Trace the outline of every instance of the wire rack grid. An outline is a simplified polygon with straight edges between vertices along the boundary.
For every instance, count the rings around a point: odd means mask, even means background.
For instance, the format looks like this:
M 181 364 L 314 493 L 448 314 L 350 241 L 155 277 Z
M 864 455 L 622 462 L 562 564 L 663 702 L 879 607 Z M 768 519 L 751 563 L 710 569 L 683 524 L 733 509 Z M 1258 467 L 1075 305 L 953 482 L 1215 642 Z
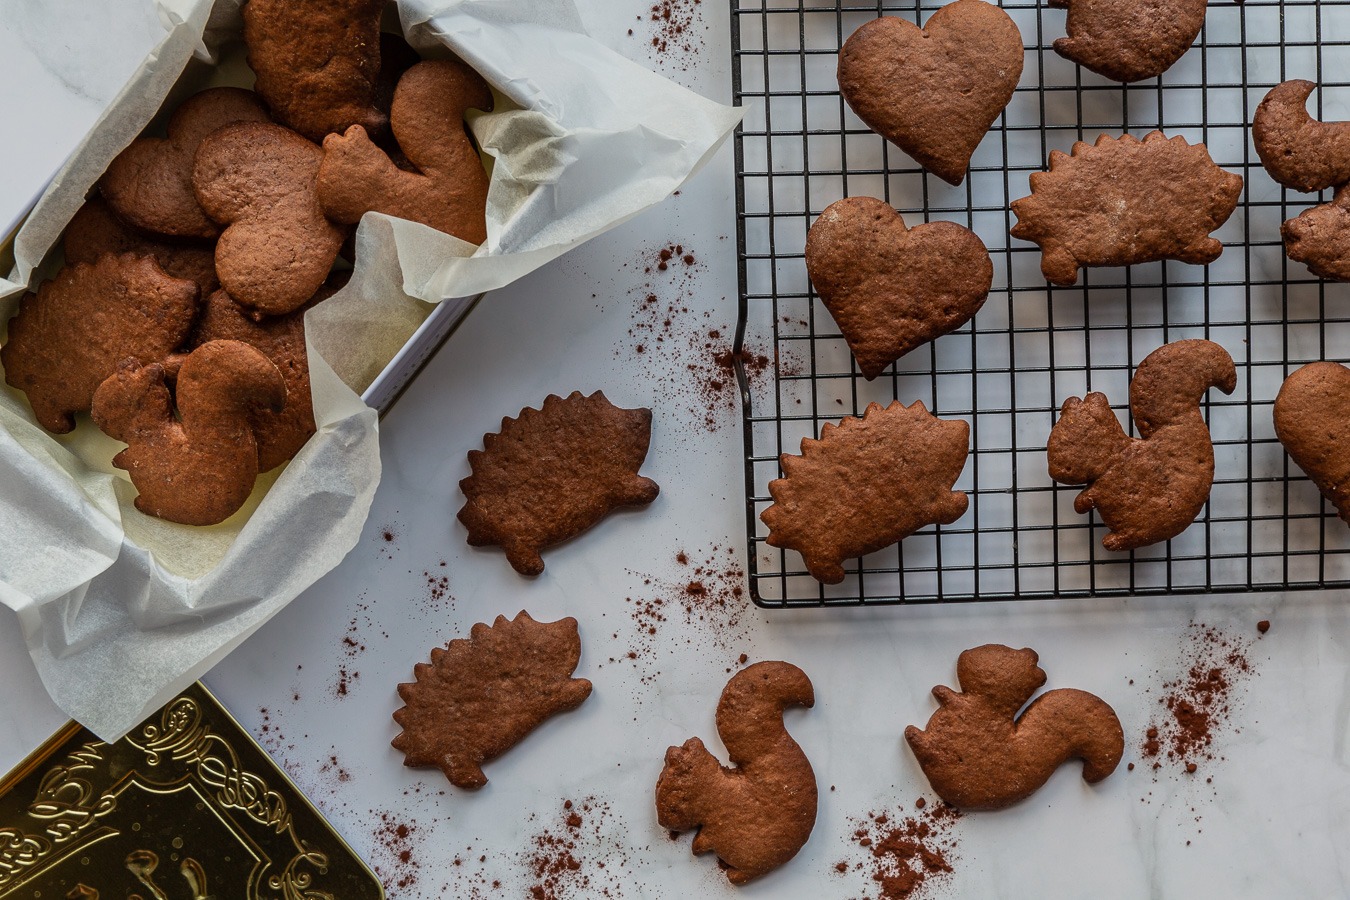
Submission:
M 1296 0 L 1214 0 L 1197 43 L 1162 77 L 1125 87 L 1081 69 L 1051 50 L 1066 15 L 1032 0 L 1002 0 L 1025 40 L 1025 67 L 1012 101 L 977 149 L 963 185 L 950 187 L 868 129 L 840 97 L 836 77 L 837 51 L 853 30 L 879 15 L 901 16 L 922 25 L 943 2 L 828 4 L 821 0 L 732 0 L 733 88 L 746 117 L 735 138 L 740 292 L 739 348 L 772 356 L 773 379 L 742 380 L 750 583 L 756 603 L 771 607 L 1327 588 L 1350 586 L 1350 532 L 1288 458 L 1275 437 L 1270 407 L 1286 374 L 1321 358 L 1344 361 L 1350 349 L 1350 286 L 1323 282 L 1283 256 L 1280 223 L 1330 196 L 1286 192 L 1266 175 L 1249 140 L 1251 116 L 1267 89 L 1288 78 L 1308 78 L 1320 85 L 1309 109 L 1320 120 L 1350 117 L 1350 40 L 1350 4 Z M 1216 475 L 1208 505 L 1190 529 L 1167 543 L 1124 554 L 1105 551 L 1101 521 L 1072 510 L 1078 487 L 1055 485 L 1047 475 L 1046 442 L 1063 400 L 1092 391 L 1105 392 L 1129 434 L 1128 384 L 1135 365 L 1161 343 L 1203 337 L 1224 345 L 1238 365 L 1238 387 L 1229 397 L 1212 390 L 1203 405 L 1215 445 Z M 1245 178 L 1239 209 L 1217 233 L 1225 252 L 1208 267 L 1170 262 L 1084 271 L 1075 287 L 1049 286 L 1040 273 L 1038 247 L 1009 237 L 1011 201 L 1029 194 L 1028 175 L 1044 169 L 1049 153 L 1104 134 L 1141 136 L 1156 128 L 1206 144 L 1216 164 Z M 780 475 L 778 459 L 829 423 L 895 399 L 924 402 L 936 415 L 970 422 L 972 450 L 956 489 L 968 492 L 970 508 L 955 524 L 924 529 L 899 544 L 853 562 L 843 584 L 824 587 L 808 575 L 798 553 L 769 547 L 759 514 L 772 502 L 766 484 Z M 949 219 L 973 229 L 988 246 L 995 268 L 993 291 L 968 325 L 910 353 L 871 383 L 863 379 L 833 321 L 811 289 L 802 254 L 808 227 L 826 206 L 845 196 L 883 197 L 910 223 Z

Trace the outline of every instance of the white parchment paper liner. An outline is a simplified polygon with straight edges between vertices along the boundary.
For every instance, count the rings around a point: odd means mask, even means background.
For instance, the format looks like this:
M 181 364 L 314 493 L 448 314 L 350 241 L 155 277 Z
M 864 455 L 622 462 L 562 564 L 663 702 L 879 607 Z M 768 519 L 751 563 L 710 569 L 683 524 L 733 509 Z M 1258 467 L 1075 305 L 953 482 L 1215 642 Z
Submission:
M 672 193 L 709 158 L 739 120 L 739 112 L 695 95 L 608 50 L 585 34 L 571 0 L 399 0 L 398 12 L 406 37 L 427 56 L 454 51 L 484 75 L 498 93 L 498 109 L 473 121 L 474 134 L 494 163 L 488 203 L 488 241 L 478 248 L 415 223 L 369 214 L 358 229 L 356 269 L 349 285 L 306 317 L 317 434 L 281 473 L 263 476 L 247 508 L 218 527 L 190 529 L 142 516 L 131 504 L 136 491 L 109 462 L 118 447 L 84 419 L 73 434 L 55 439 L 35 424 L 22 393 L 0 388 L 0 601 L 16 611 L 41 679 L 58 705 L 105 740 L 116 739 L 206 670 L 341 560 L 359 538 L 380 474 L 377 415 L 358 398 L 439 301 L 502 287 L 582 242 L 632 217 Z M 0 324 L 14 315 L 22 292 L 35 285 L 60 234 L 111 159 L 156 117 L 192 58 L 214 63 L 219 47 L 239 34 L 238 0 L 157 0 L 167 33 L 52 183 L 15 239 L 15 269 L 0 284 Z M 240 82 L 222 67 L 193 85 Z

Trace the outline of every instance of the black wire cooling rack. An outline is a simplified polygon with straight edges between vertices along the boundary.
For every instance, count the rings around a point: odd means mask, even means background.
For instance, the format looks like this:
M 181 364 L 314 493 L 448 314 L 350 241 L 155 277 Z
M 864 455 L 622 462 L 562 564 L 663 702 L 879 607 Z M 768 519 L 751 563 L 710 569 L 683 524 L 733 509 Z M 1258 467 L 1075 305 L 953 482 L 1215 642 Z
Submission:
M 1330 196 L 1286 192 L 1264 173 L 1249 138 L 1252 114 L 1269 87 L 1288 78 L 1307 78 L 1320 84 L 1309 109 L 1320 119 L 1350 119 L 1350 40 L 1350 4 L 1215 0 L 1197 44 L 1161 78 L 1124 87 L 1081 69 L 1050 49 L 1064 30 L 1065 13 L 1025 0 L 1001 3 L 1020 28 L 1026 48 L 1025 72 L 1011 102 L 976 152 L 964 184 L 952 188 L 865 127 L 840 98 L 835 74 L 838 48 L 856 28 L 881 14 L 923 23 L 944 3 L 833 5 L 808 0 L 732 0 L 733 87 L 746 119 L 735 137 L 740 283 L 739 347 L 773 356 L 773 379 L 742 383 L 750 576 L 755 602 L 772 607 L 1350 587 L 1350 532 L 1286 455 L 1274 435 L 1270 407 L 1286 374 L 1306 363 L 1350 354 L 1350 285 L 1324 283 L 1282 255 L 1280 223 Z M 1209 503 L 1196 523 L 1171 542 L 1125 554 L 1103 550 L 1101 521 L 1072 511 L 1078 487 L 1054 485 L 1047 473 L 1045 443 L 1064 398 L 1104 391 L 1130 432 L 1127 383 L 1137 362 L 1163 343 L 1194 336 L 1223 344 L 1238 365 L 1238 389 L 1228 398 L 1213 390 L 1204 404 L 1216 451 L 1216 476 Z M 1221 258 L 1205 268 L 1172 262 L 1084 271 L 1076 287 L 1052 287 L 1041 277 L 1039 248 L 1010 238 L 1010 202 L 1029 193 L 1028 174 L 1045 168 L 1049 152 L 1104 133 L 1142 135 L 1156 128 L 1206 144 L 1216 163 L 1246 180 L 1239 208 L 1216 236 L 1226 245 Z M 971 507 L 956 524 L 923 530 L 892 547 L 852 562 L 843 584 L 823 587 L 808 575 L 798 553 L 768 547 L 759 514 L 771 503 L 766 484 L 779 475 L 779 453 L 798 453 L 802 437 L 818 436 L 822 425 L 893 400 L 922 400 L 936 415 L 970 422 L 973 449 L 956 489 L 968 492 Z M 951 219 L 974 230 L 988 246 L 995 268 L 993 292 L 971 324 L 909 354 L 874 382 L 864 381 L 832 319 L 811 290 L 802 255 L 808 227 L 831 201 L 860 194 L 886 199 L 910 223 Z

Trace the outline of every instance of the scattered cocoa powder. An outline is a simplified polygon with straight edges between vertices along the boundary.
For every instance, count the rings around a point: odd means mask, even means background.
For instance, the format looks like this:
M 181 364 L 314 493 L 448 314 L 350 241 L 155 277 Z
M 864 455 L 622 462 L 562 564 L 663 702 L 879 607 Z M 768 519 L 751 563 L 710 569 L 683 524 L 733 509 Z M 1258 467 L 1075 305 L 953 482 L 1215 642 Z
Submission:
M 1164 682 L 1158 702 L 1162 709 L 1151 719 L 1140 746 L 1142 756 L 1151 762 L 1155 773 L 1168 765 L 1192 775 L 1203 765 L 1222 758 L 1214 746 L 1216 736 L 1231 726 L 1230 718 L 1235 702 L 1233 690 L 1254 672 L 1243 642 L 1212 627 L 1192 622 L 1187 631 L 1182 653 L 1180 676 Z
M 426 587 L 426 592 L 423 598 L 423 605 L 429 611 L 433 611 L 444 603 L 453 603 L 455 598 L 449 592 L 449 577 L 446 571 L 447 565 L 446 560 L 440 560 L 438 565 L 422 572 Z
M 398 548 L 397 543 L 401 533 L 401 528 L 396 524 L 387 524 L 377 530 L 374 540 L 377 546 L 377 551 L 381 558 L 388 560 L 392 560 Z
M 540 828 L 530 838 L 523 861 L 532 880 L 526 895 L 531 900 L 579 900 L 583 898 L 601 898 L 617 900 L 625 895 L 622 886 L 627 880 L 623 871 L 629 863 L 629 849 L 623 841 L 624 829 L 614 819 L 608 802 L 592 796 L 575 802 L 568 800 L 563 803 L 554 824 Z
M 955 826 L 962 816 L 959 811 L 943 803 L 934 804 L 931 809 L 921 797 L 912 815 L 891 816 L 883 812 L 871 812 L 865 817 L 852 819 L 852 842 L 868 852 L 862 861 L 843 860 L 834 865 L 835 872 L 862 871 L 870 877 L 875 893 L 865 892 L 860 900 L 906 900 L 934 881 L 949 877 L 953 871 L 958 839 Z
M 680 643 L 714 652 L 728 673 L 748 662 L 750 656 L 742 650 L 753 634 L 745 572 L 734 546 L 729 543 L 690 553 L 683 550 L 674 555 L 674 573 L 665 577 L 629 571 L 642 579 L 643 593 L 625 598 L 632 630 L 627 651 L 608 659 L 608 663 L 629 662 L 637 671 L 642 684 L 652 684 L 660 672 L 656 667 L 663 653 L 672 653 Z M 621 642 L 626 637 L 616 632 L 613 637 Z
M 683 412 L 711 433 L 734 421 L 741 403 L 735 368 L 740 364 L 753 387 L 765 382 L 775 369 L 772 357 L 751 348 L 735 352 L 732 329 L 714 322 L 711 310 L 694 311 L 693 301 L 705 268 L 693 250 L 678 241 L 643 250 L 637 260 L 623 267 L 638 273 L 641 281 L 628 291 L 634 303 L 626 345 L 615 349 L 616 356 L 637 362 L 640 373 L 656 380 L 665 395 L 678 400 Z
M 402 818 L 389 811 L 372 811 L 376 825 L 373 831 L 374 845 L 371 866 L 387 890 L 407 891 L 417 886 L 421 875 L 421 861 L 417 854 L 422 841 L 421 829 L 415 820 Z
M 638 16 L 638 20 L 646 25 L 647 35 L 652 58 L 664 65 L 672 65 L 686 71 L 704 46 L 704 33 L 708 28 L 702 17 L 701 0 L 657 0 L 651 6 L 646 16 Z M 629 29 L 628 35 L 634 35 L 633 29 Z

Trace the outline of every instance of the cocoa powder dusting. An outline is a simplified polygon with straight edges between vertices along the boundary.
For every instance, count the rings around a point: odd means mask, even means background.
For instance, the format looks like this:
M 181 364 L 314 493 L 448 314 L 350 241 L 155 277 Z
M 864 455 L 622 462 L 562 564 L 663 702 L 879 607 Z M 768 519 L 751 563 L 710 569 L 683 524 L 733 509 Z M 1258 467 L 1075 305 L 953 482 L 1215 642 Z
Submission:
M 904 900 L 919 896 L 925 886 L 952 875 L 958 842 L 955 826 L 962 816 L 958 810 L 940 802 L 930 806 L 920 797 L 913 814 L 893 817 L 885 813 L 871 812 L 866 817 L 850 819 L 853 829 L 851 841 L 867 852 L 863 859 L 852 863 L 845 859 L 835 864 L 834 871 L 840 875 L 859 870 L 871 878 L 872 887 L 862 894 L 860 900 Z
M 750 349 L 735 352 L 732 328 L 715 322 L 711 311 L 695 311 L 692 305 L 704 267 L 694 250 L 677 241 L 645 250 L 637 260 L 623 267 L 638 272 L 642 281 L 628 291 L 634 303 L 626 345 L 615 349 L 617 357 L 637 364 L 637 370 L 658 383 L 664 396 L 675 399 L 681 411 L 711 433 L 735 421 L 741 401 L 736 372 L 739 363 L 753 389 L 773 374 L 774 360 L 765 353 Z
M 388 811 L 372 811 L 375 817 L 373 858 L 370 865 L 387 890 L 405 892 L 417 887 L 421 874 L 421 861 L 417 854 L 422 840 L 421 831 L 416 821 L 399 817 Z
M 1191 623 L 1182 652 L 1182 675 L 1163 683 L 1158 703 L 1161 708 L 1151 719 L 1140 746 L 1142 756 L 1151 763 L 1155 773 L 1167 766 L 1193 775 L 1203 765 L 1222 759 L 1215 747 L 1215 738 L 1231 726 L 1231 716 L 1236 700 L 1233 690 L 1254 672 L 1244 643 L 1212 627 Z
M 622 886 L 627 880 L 624 871 L 629 861 L 629 850 L 621 839 L 624 829 L 615 822 L 608 803 L 593 796 L 577 801 L 565 800 L 553 824 L 541 828 L 530 837 L 523 861 L 532 880 L 525 895 L 532 900 L 580 900 L 585 897 L 618 900 L 624 896 Z
M 646 36 L 652 58 L 664 65 L 671 65 L 686 71 L 704 46 L 704 33 L 708 27 L 702 18 L 701 0 L 658 0 L 650 6 L 646 16 L 638 16 L 638 20 L 646 26 Z M 635 30 L 629 29 L 628 33 L 631 37 Z
M 643 593 L 624 598 L 632 629 L 625 652 L 609 658 L 608 663 L 628 663 L 638 672 L 641 683 L 651 685 L 661 673 L 657 667 L 662 655 L 673 653 L 680 644 L 711 650 L 728 673 L 748 662 L 749 656 L 742 650 L 753 634 L 745 572 L 735 547 L 728 543 L 693 552 L 681 551 L 674 555 L 674 569 L 666 578 L 628 570 L 642 580 Z M 626 638 L 616 631 L 613 638 L 622 642 Z

